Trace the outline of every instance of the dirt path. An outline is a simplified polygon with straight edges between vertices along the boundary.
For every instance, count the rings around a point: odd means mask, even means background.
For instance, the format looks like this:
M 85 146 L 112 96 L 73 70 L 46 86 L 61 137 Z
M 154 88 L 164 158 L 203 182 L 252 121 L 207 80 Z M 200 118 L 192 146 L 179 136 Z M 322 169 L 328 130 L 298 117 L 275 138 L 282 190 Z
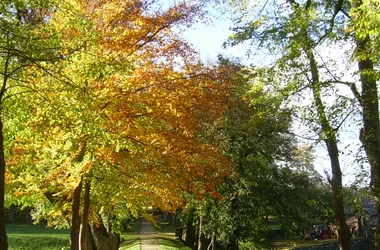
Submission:
M 141 224 L 140 236 L 141 244 L 141 250 L 158 250 L 159 248 L 158 237 L 154 230 L 152 223 L 142 218 L 140 222 Z

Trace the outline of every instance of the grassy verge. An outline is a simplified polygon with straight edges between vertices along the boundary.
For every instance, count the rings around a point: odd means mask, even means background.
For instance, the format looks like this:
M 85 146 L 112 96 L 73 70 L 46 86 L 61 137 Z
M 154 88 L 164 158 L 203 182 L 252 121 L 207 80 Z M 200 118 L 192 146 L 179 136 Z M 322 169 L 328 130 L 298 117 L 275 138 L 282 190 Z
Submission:
M 173 250 L 177 249 L 182 250 L 188 250 L 192 249 L 188 247 L 183 244 L 175 235 L 173 226 L 168 224 L 167 222 L 163 222 L 161 221 L 157 224 L 161 227 L 155 229 L 157 234 L 158 234 L 159 240 L 160 249 L 165 250 Z
M 137 220 L 133 222 L 132 221 L 131 227 L 129 230 L 121 235 L 122 242 L 120 246 L 119 250 L 140 250 L 140 239 L 139 235 L 140 229 L 140 222 L 141 221 Z
M 65 249 L 69 249 L 70 244 L 69 239 L 69 230 L 62 230 L 47 228 L 43 225 L 15 225 L 7 225 L 7 231 L 9 246 L 9 250 L 31 250 L 36 249 L 40 250 Z
M 293 249 L 297 247 L 302 247 L 311 246 L 322 245 L 327 244 L 336 243 L 339 241 L 335 239 L 327 239 L 329 240 L 311 241 L 301 240 L 291 241 L 287 240 L 277 241 L 273 244 L 274 249 Z

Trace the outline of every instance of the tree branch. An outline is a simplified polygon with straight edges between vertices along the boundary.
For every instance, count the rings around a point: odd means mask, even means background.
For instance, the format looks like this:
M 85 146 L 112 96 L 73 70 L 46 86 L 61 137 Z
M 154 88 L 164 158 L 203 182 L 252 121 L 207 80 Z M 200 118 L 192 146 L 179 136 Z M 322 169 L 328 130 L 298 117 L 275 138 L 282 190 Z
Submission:
M 8 70 L 11 56 L 9 51 L 8 49 L 8 53 L 7 53 L 5 62 L 4 67 L 4 71 L 3 82 L 0 91 L 0 103 L 2 103 L 3 99 L 6 89 L 6 87 L 8 79 L 7 74 L 8 76 Z M 8 48 L 9 46 L 9 33 L 7 33 L 6 37 L 7 37 L 6 41 L 7 43 Z M 0 108 L 2 108 L 1 106 L 0 104 Z
M 351 110 L 339 124 L 336 128 L 333 129 L 336 131 L 338 131 L 342 125 L 354 111 L 354 110 L 355 109 Z

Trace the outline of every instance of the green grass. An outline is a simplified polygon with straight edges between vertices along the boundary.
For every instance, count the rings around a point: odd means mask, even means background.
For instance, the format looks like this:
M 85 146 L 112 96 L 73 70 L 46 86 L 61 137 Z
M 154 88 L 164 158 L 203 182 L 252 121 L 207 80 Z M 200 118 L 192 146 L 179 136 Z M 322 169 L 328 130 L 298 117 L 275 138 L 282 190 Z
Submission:
M 140 229 L 140 222 L 141 221 L 137 220 L 133 222 L 132 221 L 131 227 L 129 230 L 121 235 L 122 242 L 120 246 L 119 250 L 140 250 L 140 239 L 139 235 Z
M 155 229 L 157 234 L 158 234 L 159 240 L 160 249 L 165 250 L 173 250 L 177 249 L 182 250 L 188 250 L 192 249 L 188 247 L 183 244 L 175 235 L 173 226 L 168 224 L 167 222 L 163 222 L 161 221 L 157 224 L 161 227 Z
M 322 245 L 327 244 L 336 243 L 339 241 L 336 239 L 329 239 L 327 240 L 312 241 L 302 240 L 298 240 L 294 241 L 284 240 L 274 242 L 273 246 L 275 250 L 276 249 L 293 249 L 297 247 L 302 247 L 311 246 Z
M 7 231 L 9 246 L 9 250 L 54 250 L 69 249 L 69 230 L 62 230 L 47 228 L 43 225 L 15 225 L 7 225 Z

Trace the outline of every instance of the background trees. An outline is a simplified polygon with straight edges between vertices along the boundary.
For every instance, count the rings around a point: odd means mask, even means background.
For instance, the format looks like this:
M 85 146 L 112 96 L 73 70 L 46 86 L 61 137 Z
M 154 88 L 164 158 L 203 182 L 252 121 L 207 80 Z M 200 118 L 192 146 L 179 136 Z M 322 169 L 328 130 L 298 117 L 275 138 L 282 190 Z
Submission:
M 228 249 L 239 249 L 239 245 L 250 248 L 265 249 L 269 248 L 273 239 L 290 235 L 294 237 L 297 233 L 303 237 L 302 229 L 309 229 L 314 222 L 319 221 L 329 222 L 331 214 L 324 209 L 332 204 L 330 194 L 320 177 L 313 168 L 310 157 L 310 153 L 306 150 L 296 150 L 294 136 L 290 133 L 291 111 L 283 107 L 283 98 L 270 90 L 264 87 L 258 74 L 254 71 L 243 69 L 239 77 L 235 78 L 236 85 L 232 88 L 230 98 L 230 105 L 223 118 L 226 122 L 221 125 L 209 126 L 208 134 L 213 140 L 218 139 L 220 146 L 224 153 L 233 163 L 237 175 L 233 179 L 225 181 L 218 189 L 224 198 L 220 200 L 209 197 L 202 201 L 194 201 L 187 206 L 190 215 L 182 217 L 186 224 L 186 236 L 191 235 L 199 236 L 194 240 L 185 240 L 192 248 L 195 243 L 198 249 L 206 249 L 211 246 L 218 248 L 218 244 L 222 244 Z M 195 226 L 195 232 L 192 227 Z
M 374 67 L 376 55 L 369 50 L 377 43 L 371 40 L 377 36 L 373 28 L 376 26 L 367 15 L 376 9 L 377 4 L 373 1 L 350 2 L 346 1 L 308 1 L 304 2 L 292 1 L 285 3 L 278 1 L 266 2 L 257 3 L 259 7 L 250 9 L 250 6 L 244 5 L 245 9 L 240 16 L 234 29 L 235 33 L 229 41 L 232 45 L 249 40 L 252 44 L 264 47 L 275 54 L 274 58 L 275 63 L 273 68 L 277 73 L 275 78 L 282 93 L 302 94 L 302 96 L 310 95 L 315 109 L 311 113 L 308 108 L 303 110 L 303 114 L 309 113 L 308 123 L 326 144 L 331 161 L 332 171 L 331 186 L 335 194 L 335 211 L 341 227 L 340 233 L 341 247 L 351 249 L 348 243 L 349 233 L 344 221 L 343 207 L 336 204 L 343 204 L 337 198 L 341 192 L 341 172 L 338 159 L 339 151 L 337 147 L 339 140 L 339 130 L 344 122 L 353 114 L 362 117 L 362 124 L 361 140 L 365 149 L 371 168 L 372 190 L 376 190 L 377 168 L 370 148 L 363 137 L 372 140 L 371 145 L 375 146 L 377 139 L 377 122 L 379 118 L 377 86 Z M 358 70 L 348 60 L 350 55 L 354 56 L 358 63 Z M 368 17 L 368 24 L 357 25 L 364 17 Z M 331 49 L 339 52 L 333 57 L 327 53 Z M 251 15 L 244 15 L 246 12 L 256 14 L 257 19 L 251 19 Z M 347 70 L 353 72 L 351 80 L 345 74 Z M 310 89 L 311 93 L 306 94 L 305 89 Z M 377 198 L 376 191 L 371 193 Z

